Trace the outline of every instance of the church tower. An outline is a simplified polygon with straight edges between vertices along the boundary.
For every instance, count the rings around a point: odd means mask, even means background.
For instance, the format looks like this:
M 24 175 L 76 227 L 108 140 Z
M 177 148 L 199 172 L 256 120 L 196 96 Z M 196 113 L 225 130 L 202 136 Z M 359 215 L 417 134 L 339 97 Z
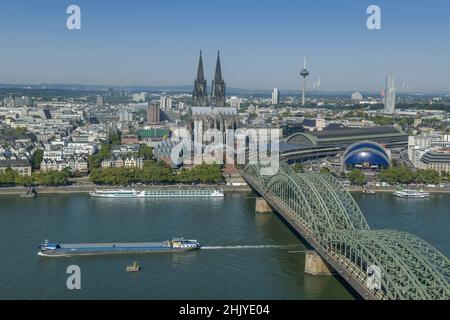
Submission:
M 193 100 L 193 106 L 207 106 L 208 104 L 207 86 L 207 82 L 204 76 L 203 64 L 202 59 L 202 53 L 200 50 L 200 55 L 199 60 L 197 76 L 194 83 L 194 89 L 192 98 Z
M 225 95 L 225 83 L 222 77 L 220 58 L 220 52 L 218 52 L 216 67 L 214 80 L 212 82 L 212 88 L 211 103 L 213 106 L 220 107 L 224 107 L 226 102 Z

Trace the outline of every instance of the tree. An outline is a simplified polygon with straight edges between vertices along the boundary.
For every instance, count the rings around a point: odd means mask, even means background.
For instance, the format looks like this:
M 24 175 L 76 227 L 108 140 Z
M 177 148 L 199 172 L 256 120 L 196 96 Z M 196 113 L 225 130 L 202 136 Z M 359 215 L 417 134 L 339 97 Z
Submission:
M 115 131 L 111 131 L 109 135 L 109 144 L 112 145 L 120 145 L 121 143 L 121 136 L 120 131 L 114 130 Z
M 15 185 L 15 181 L 17 176 L 18 176 L 18 173 L 10 168 L 11 167 L 7 167 L 4 172 L 5 173 L 0 174 L 0 185 L 4 185 L 11 186 Z
M 378 181 L 385 181 L 392 184 L 408 184 L 413 182 L 424 183 L 437 183 L 441 180 L 438 172 L 433 170 L 419 170 L 415 172 L 407 167 L 405 166 L 400 166 L 396 167 L 391 167 L 382 170 L 378 175 Z
M 189 170 L 183 169 L 179 172 L 176 178 L 177 181 L 183 183 L 193 183 L 191 182 L 200 183 L 219 183 L 223 180 L 220 168 L 220 166 L 216 164 L 207 164 L 203 163 L 203 164 L 196 166 Z
M 33 184 L 33 180 L 31 176 L 27 176 L 17 175 L 15 180 L 15 184 L 27 187 L 32 185 Z
M 43 160 L 44 151 L 41 149 L 37 149 L 34 155 L 33 161 L 32 163 L 33 169 L 39 169 L 41 164 Z
M 102 144 L 98 153 L 95 154 L 88 157 L 88 163 L 89 169 L 92 173 L 92 171 L 101 167 L 101 162 L 106 159 L 111 157 L 111 145 L 109 144 Z
M 152 148 L 147 145 L 141 143 L 139 151 L 138 156 L 145 159 L 146 160 L 152 159 L 153 155 L 153 151 Z
M 348 173 L 347 178 L 352 182 L 350 183 L 362 186 L 361 185 L 365 184 L 366 180 L 364 173 L 359 170 L 355 169 Z
M 68 179 L 69 178 L 69 174 L 65 171 L 57 172 L 59 171 L 50 171 L 46 172 L 35 172 L 32 174 L 32 178 L 34 182 L 38 185 L 49 186 L 56 186 L 67 185 L 70 183 Z

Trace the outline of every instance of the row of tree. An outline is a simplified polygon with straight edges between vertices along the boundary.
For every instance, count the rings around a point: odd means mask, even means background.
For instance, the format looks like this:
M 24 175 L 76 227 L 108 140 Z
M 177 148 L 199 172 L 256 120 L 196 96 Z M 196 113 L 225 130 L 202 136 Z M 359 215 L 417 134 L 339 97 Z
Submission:
M 23 176 L 18 173 L 10 168 L 7 168 L 4 173 L 0 173 L 0 186 L 33 186 L 37 185 L 46 186 L 56 186 L 67 185 L 70 183 L 69 180 L 70 175 L 67 171 L 57 172 L 59 171 L 41 172 L 33 172 L 31 176 Z
M 415 171 L 405 166 L 393 166 L 388 168 L 381 170 L 376 177 L 377 181 L 383 182 L 387 182 L 391 184 L 409 184 L 413 183 L 424 184 L 436 184 L 450 182 L 450 173 L 436 171 L 431 169 L 423 170 L 417 170 Z M 360 170 L 354 169 L 346 174 L 342 173 L 340 178 L 347 178 L 352 184 L 359 185 L 364 185 L 367 181 L 365 174 Z M 298 173 L 304 172 L 304 166 L 300 163 L 295 163 L 293 166 L 294 171 Z M 329 168 L 321 168 L 320 173 L 330 173 Z
M 381 170 L 377 176 L 377 180 L 381 182 L 387 182 L 393 185 L 400 184 L 409 184 L 413 183 L 422 184 L 436 184 L 448 182 L 450 181 L 450 173 L 440 172 L 431 169 L 421 170 L 416 170 L 416 171 L 404 166 L 400 166 L 396 167 L 391 167 Z M 363 172 L 355 169 L 348 173 L 347 173 L 346 177 L 352 184 L 359 185 L 364 185 L 366 182 L 366 178 Z
M 428 184 L 437 184 L 443 182 L 448 181 L 448 175 L 444 173 L 441 174 L 437 171 L 431 169 L 414 171 L 404 166 L 400 166 L 398 167 L 391 167 L 383 170 L 379 173 L 378 178 L 379 181 L 384 181 L 393 184 L 407 184 L 411 183 Z
M 91 172 L 90 176 L 90 180 L 96 184 L 115 185 L 129 185 L 134 183 L 153 184 L 190 183 L 219 183 L 223 180 L 220 166 L 215 164 L 205 164 L 199 165 L 189 170 L 185 169 L 177 170 L 172 168 L 163 162 L 146 161 L 142 169 L 134 168 L 114 168 L 96 169 Z

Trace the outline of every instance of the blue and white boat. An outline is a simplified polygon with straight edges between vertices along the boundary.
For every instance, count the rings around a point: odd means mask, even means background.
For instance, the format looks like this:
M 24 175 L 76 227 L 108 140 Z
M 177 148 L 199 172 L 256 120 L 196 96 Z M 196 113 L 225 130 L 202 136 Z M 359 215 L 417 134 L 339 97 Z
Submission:
M 172 238 L 174 239 L 162 242 L 146 243 L 93 243 L 67 244 L 45 241 L 38 248 L 38 255 L 46 257 L 64 257 L 90 255 L 132 254 L 155 253 L 174 253 L 183 252 L 200 249 L 201 246 L 197 240 L 188 240 L 181 238 Z

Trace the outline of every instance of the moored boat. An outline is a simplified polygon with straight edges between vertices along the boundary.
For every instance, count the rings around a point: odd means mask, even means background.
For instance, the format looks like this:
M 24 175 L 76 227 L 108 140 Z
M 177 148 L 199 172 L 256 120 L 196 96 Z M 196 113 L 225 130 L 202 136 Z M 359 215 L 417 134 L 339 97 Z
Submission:
M 142 191 L 138 191 L 134 189 L 123 189 L 115 190 L 111 189 L 109 190 L 97 190 L 94 192 L 90 192 L 91 197 L 100 198 L 168 198 L 183 197 L 187 198 L 204 197 L 224 197 L 223 190 L 207 189 L 154 189 Z
M 392 194 L 395 196 L 402 198 L 426 198 L 430 196 L 431 195 L 427 192 L 425 192 L 422 190 L 417 191 L 419 190 L 405 189 L 401 189 L 403 190 L 397 190 Z
M 364 193 L 362 194 L 371 195 L 376 194 L 376 192 L 372 189 L 371 189 L 368 187 L 364 187 L 362 192 Z

